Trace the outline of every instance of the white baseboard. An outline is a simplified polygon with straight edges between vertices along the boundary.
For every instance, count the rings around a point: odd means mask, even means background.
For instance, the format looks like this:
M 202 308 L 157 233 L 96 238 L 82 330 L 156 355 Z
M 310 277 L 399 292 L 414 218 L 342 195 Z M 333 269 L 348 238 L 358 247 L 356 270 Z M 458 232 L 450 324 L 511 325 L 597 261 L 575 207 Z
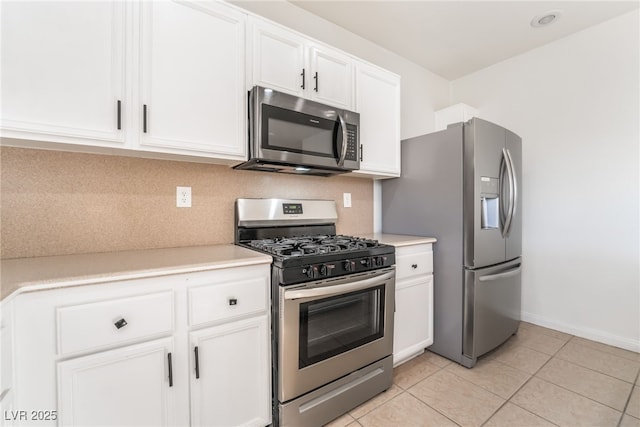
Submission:
M 640 353 L 640 340 L 631 339 L 614 335 L 598 330 L 571 325 L 542 317 L 538 315 L 526 312 L 521 312 L 521 319 L 527 322 L 573 335 L 632 351 Z

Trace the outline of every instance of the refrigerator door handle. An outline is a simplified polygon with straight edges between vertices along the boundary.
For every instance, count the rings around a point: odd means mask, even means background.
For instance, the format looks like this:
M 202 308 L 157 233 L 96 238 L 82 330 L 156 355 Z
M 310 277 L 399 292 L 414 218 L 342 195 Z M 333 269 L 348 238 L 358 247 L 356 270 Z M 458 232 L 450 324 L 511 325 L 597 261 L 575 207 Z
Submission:
M 507 238 L 510 234 L 513 223 L 513 219 L 516 213 L 516 210 L 518 198 L 518 183 L 517 183 L 515 167 L 510 151 L 506 148 L 506 153 L 508 161 L 508 170 L 510 168 L 510 205 L 509 222 L 509 226 L 506 232 Z
M 510 170 L 510 166 L 507 151 L 504 147 L 502 150 L 502 159 L 500 167 L 499 183 L 500 205 L 499 214 L 500 212 L 500 220 L 502 227 L 501 233 L 503 238 L 507 237 L 511 222 L 511 200 L 513 199 L 512 194 L 513 190 Z M 505 178 L 509 179 L 509 204 L 505 210 L 504 184 Z
M 507 149 L 504 147 L 502 151 L 503 155 L 503 159 L 509 181 L 509 199 L 508 197 L 509 204 L 504 224 L 502 234 L 504 238 L 509 237 L 513 217 L 514 199 L 514 175 L 510 159 L 510 155 Z
M 483 282 L 492 281 L 510 277 L 515 276 L 521 273 L 521 268 L 519 265 L 518 267 L 512 270 L 510 270 L 506 272 L 484 276 L 479 277 L 478 281 Z

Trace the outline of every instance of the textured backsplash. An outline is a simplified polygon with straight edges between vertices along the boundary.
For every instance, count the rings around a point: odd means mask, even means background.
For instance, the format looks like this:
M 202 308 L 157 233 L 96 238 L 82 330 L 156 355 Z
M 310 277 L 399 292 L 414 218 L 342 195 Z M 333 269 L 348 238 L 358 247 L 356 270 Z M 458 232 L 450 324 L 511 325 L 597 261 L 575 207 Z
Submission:
M 342 176 L 329 178 L 296 176 L 248 171 L 237 171 L 225 166 L 173 161 L 2 147 L 0 151 L 0 224 L 1 258 L 26 257 L 231 243 L 234 238 L 234 202 L 236 198 L 264 197 L 329 199 L 338 201 L 337 233 L 345 234 L 364 234 L 373 232 L 373 185 L 372 180 Z M 176 208 L 176 186 L 192 186 L 192 208 Z M 342 208 L 342 192 L 351 192 L 353 208 Z

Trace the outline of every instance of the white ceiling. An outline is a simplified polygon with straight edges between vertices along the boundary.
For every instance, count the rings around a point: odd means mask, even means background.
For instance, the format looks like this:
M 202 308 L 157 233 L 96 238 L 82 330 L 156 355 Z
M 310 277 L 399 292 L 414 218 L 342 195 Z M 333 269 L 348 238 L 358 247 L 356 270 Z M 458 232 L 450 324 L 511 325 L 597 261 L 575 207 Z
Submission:
M 638 8 L 640 1 L 407 1 L 391 0 L 381 1 L 323 0 L 288 0 L 293 4 L 340 26 L 410 60 L 447 79 L 452 80 L 617 16 Z M 562 10 L 560 19 L 546 27 L 534 28 L 529 25 L 534 16 L 556 9 Z

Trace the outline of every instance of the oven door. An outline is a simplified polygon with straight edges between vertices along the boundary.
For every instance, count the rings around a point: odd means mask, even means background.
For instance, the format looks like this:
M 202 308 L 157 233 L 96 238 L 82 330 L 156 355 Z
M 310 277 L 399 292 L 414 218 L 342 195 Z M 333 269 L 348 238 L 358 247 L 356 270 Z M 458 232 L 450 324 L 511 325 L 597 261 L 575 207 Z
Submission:
M 393 324 L 395 304 L 395 266 L 371 272 L 353 275 L 337 279 L 313 282 L 291 288 L 280 288 L 280 324 L 278 350 L 278 397 L 281 402 L 285 402 L 379 360 L 392 353 L 393 341 Z

